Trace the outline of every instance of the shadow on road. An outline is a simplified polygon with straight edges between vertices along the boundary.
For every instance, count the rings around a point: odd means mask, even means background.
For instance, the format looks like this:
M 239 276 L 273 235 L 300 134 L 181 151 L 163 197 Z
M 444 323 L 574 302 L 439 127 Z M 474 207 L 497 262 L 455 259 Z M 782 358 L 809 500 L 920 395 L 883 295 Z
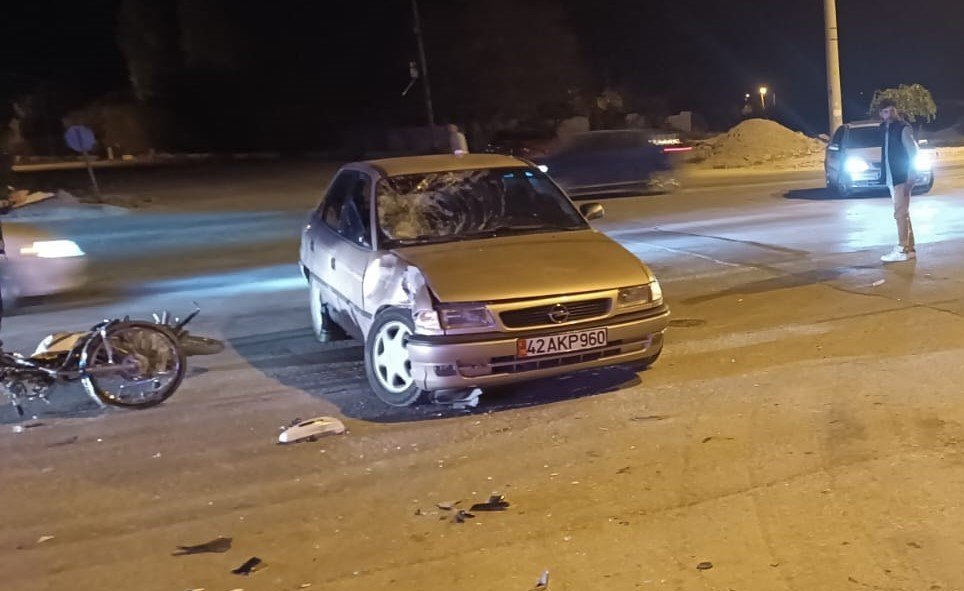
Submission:
M 799 273 L 794 273 L 739 285 L 717 292 L 685 299 L 683 303 L 689 305 L 699 304 L 730 296 L 743 296 L 770 292 L 783 289 L 797 288 L 836 281 L 848 276 L 861 276 L 867 272 L 880 269 L 878 264 L 863 266 L 853 266 L 811 270 Z
M 861 193 L 849 196 L 841 196 L 837 192 L 821 187 L 822 188 L 800 189 L 794 189 L 787 192 L 782 196 L 787 199 L 798 200 L 825 201 L 865 199 L 873 199 L 890 196 L 885 193 L 873 192 Z
M 409 408 L 393 408 L 382 403 L 371 393 L 365 376 L 363 347 L 359 341 L 351 340 L 325 344 L 317 344 L 309 328 L 227 339 L 232 347 L 256 369 L 287 386 L 295 388 L 334 404 L 346 417 L 382 423 L 428 420 L 471 414 L 494 412 L 541 405 L 602 394 L 637 385 L 641 380 L 634 372 L 620 368 L 588 371 L 573 375 L 490 389 L 483 392 L 478 407 L 468 410 L 428 403 Z

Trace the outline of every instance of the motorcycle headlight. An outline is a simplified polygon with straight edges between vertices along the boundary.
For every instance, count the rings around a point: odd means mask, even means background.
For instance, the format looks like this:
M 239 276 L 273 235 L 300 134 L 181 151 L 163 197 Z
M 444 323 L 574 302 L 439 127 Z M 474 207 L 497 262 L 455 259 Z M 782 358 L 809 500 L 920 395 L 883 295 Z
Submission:
M 72 258 L 84 256 L 85 254 L 75 242 L 68 240 L 55 240 L 51 241 L 40 241 L 34 242 L 28 246 L 21 247 L 20 254 L 24 256 L 35 256 L 39 258 L 53 259 L 64 258 Z
M 916 156 L 914 162 L 914 168 L 919 171 L 928 171 L 932 170 L 934 158 L 932 153 L 928 151 L 920 151 Z
M 858 157 L 849 157 L 845 163 L 845 168 L 846 172 L 852 175 L 861 173 L 867 171 L 870 167 L 866 161 Z
M 617 298 L 617 307 L 622 308 L 649 303 L 658 302 L 662 299 L 662 291 L 658 281 L 655 280 L 648 284 L 629 287 L 620 289 Z

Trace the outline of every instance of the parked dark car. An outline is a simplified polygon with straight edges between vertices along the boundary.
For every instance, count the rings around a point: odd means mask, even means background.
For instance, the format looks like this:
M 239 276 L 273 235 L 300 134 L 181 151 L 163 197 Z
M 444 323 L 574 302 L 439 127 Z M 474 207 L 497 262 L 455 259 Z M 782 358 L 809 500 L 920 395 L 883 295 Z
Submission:
M 573 135 L 562 141 L 557 149 L 545 157 L 532 159 L 572 196 L 635 191 L 663 191 L 670 190 L 679 185 L 672 173 L 674 169 L 672 158 L 674 152 L 688 149 L 674 134 L 659 134 L 645 130 L 617 130 L 613 131 L 592 131 Z

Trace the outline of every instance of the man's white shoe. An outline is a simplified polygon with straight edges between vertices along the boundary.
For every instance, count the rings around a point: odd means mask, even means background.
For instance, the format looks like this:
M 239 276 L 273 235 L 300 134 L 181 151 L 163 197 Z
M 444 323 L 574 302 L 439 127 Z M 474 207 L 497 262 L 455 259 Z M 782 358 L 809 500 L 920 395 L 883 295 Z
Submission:
M 886 263 L 899 262 L 905 262 L 916 258 L 916 254 L 914 251 L 904 252 L 899 246 L 890 253 L 881 256 L 881 260 Z

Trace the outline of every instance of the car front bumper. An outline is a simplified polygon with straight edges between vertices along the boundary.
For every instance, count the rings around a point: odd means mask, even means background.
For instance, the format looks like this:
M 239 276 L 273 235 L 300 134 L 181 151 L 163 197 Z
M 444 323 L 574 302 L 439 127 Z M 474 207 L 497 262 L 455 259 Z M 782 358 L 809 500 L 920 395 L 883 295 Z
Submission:
M 845 184 L 850 189 L 855 191 L 868 190 L 880 190 L 887 189 L 886 177 L 878 172 L 870 172 L 852 175 L 848 177 Z M 919 173 L 915 182 L 915 187 L 925 187 L 931 185 L 934 179 L 934 175 L 933 171 Z
M 429 391 L 493 386 L 571 373 L 587 369 L 632 363 L 656 355 L 663 347 L 663 334 L 668 325 L 670 313 L 668 307 L 662 305 L 657 308 L 591 323 L 559 329 L 514 333 L 490 333 L 477 335 L 433 336 L 414 335 L 408 342 L 407 348 L 412 366 L 412 374 L 419 388 Z M 605 347 L 575 352 L 530 358 L 517 358 L 517 343 L 520 338 L 550 335 L 603 327 L 608 329 L 608 343 Z

